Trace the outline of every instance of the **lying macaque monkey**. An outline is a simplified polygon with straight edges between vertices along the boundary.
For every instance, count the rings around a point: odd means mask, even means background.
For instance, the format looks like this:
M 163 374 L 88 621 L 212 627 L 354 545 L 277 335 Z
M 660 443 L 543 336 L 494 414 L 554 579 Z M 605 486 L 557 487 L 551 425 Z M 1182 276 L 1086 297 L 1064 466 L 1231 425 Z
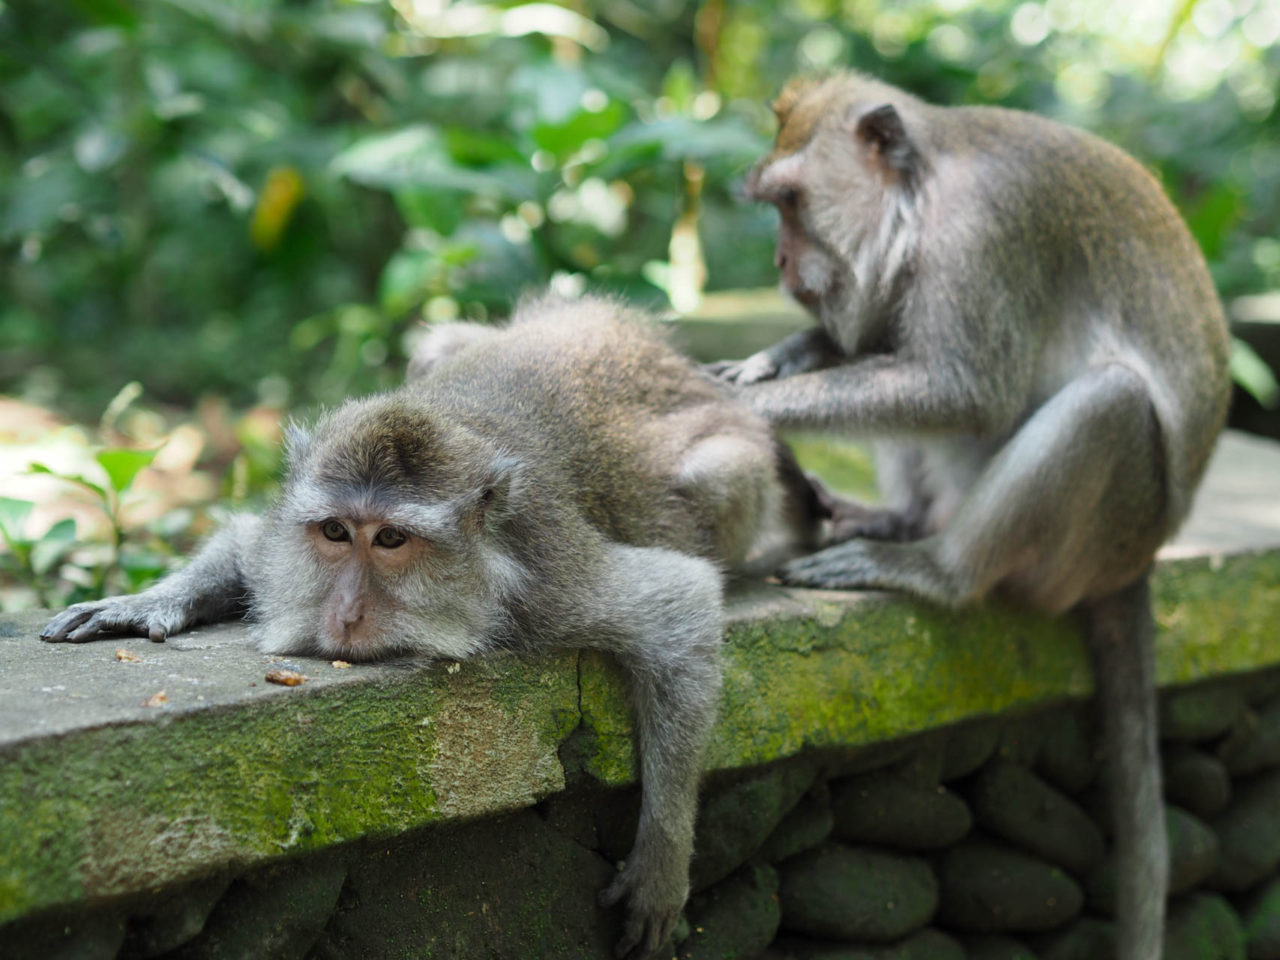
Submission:
M 265 517 L 239 516 L 214 535 L 187 566 L 140 594 L 75 605 L 50 620 L 42 639 L 79 642 L 112 632 L 140 633 L 157 640 L 200 623 L 248 616 L 263 651 L 357 661 L 408 655 L 460 659 L 502 651 L 582 646 L 614 653 L 628 675 L 639 741 L 642 805 L 635 845 L 601 902 L 627 901 L 620 955 L 646 956 L 668 940 L 687 896 L 701 753 L 714 719 L 720 683 L 724 571 L 739 570 L 769 537 L 784 553 L 815 545 L 820 521 L 812 492 L 765 420 L 727 398 L 727 390 L 696 371 L 645 319 L 607 299 L 568 301 L 548 297 L 525 302 L 505 329 L 457 323 L 432 329 L 414 353 L 408 382 L 396 392 L 348 402 L 307 430 L 291 430 L 286 441 L 288 470 L 278 501 Z

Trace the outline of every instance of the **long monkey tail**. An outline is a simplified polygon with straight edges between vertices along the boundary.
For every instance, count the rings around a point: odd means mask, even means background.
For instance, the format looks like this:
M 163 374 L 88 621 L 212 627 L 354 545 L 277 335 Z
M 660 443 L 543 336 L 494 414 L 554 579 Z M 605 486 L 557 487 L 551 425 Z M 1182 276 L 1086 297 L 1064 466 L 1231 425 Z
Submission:
M 1127 587 L 1082 607 L 1094 664 L 1117 856 L 1117 960 L 1161 960 L 1169 861 L 1160 776 L 1154 654 L 1154 630 L 1148 573 Z

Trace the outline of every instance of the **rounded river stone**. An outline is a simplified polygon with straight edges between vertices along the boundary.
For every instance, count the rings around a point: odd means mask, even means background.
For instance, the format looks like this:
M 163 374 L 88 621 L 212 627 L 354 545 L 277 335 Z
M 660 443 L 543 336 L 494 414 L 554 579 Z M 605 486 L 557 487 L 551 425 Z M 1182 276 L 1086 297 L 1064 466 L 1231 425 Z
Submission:
M 929 927 L 893 944 L 881 945 L 821 943 L 790 938 L 781 938 L 757 960 L 967 960 L 965 951 L 952 937 Z
M 1183 807 L 1202 819 L 1211 820 L 1223 812 L 1230 803 L 1232 795 L 1231 778 L 1224 763 L 1217 757 L 1188 745 L 1179 745 L 1166 753 L 1163 770 L 1165 795 L 1170 801 Z
M 967 839 L 943 854 L 940 870 L 940 917 L 945 925 L 962 931 L 983 932 L 1023 932 L 1048 931 L 1066 924 L 1080 912 L 1084 898 L 1081 888 L 1066 872 L 1047 862 L 1000 843 L 978 839 Z
M 1236 687 L 1222 684 L 1210 684 L 1172 693 L 1161 699 L 1159 720 L 1161 738 L 1167 740 L 1197 742 L 1213 739 L 1227 732 L 1241 716 L 1245 707 L 1244 695 Z
M 951 730 L 943 750 L 942 780 L 948 781 L 966 776 L 975 771 L 992 756 L 1000 740 L 1001 732 L 999 725 L 993 720 L 982 720 L 968 723 Z
M 1268 705 L 1256 714 L 1250 710 L 1246 715 L 1248 722 L 1241 725 L 1218 746 L 1217 753 L 1233 776 L 1239 776 L 1256 773 L 1280 765 L 1280 700 Z
M 783 927 L 811 936 L 877 943 L 896 940 L 924 926 L 932 916 L 938 903 L 938 883 L 928 864 L 920 858 L 830 843 L 787 860 L 779 866 Z
M 829 793 L 822 784 L 822 789 L 811 790 L 783 819 L 768 837 L 759 852 L 762 857 L 772 862 L 780 861 L 817 846 L 827 839 L 832 830 L 833 820 Z
M 1245 935 L 1240 919 L 1225 899 L 1221 895 L 1199 892 L 1171 902 L 1167 920 L 1163 960 L 1246 960 Z
M 1112 923 L 1090 917 L 1082 917 L 1061 930 L 1053 933 L 1038 936 L 1035 940 L 1036 956 L 1041 960 L 1101 960 L 1115 956 L 1115 929 Z
M 832 783 L 832 806 L 835 836 L 843 840 L 881 845 L 910 850 L 930 850 L 950 846 L 965 836 L 971 828 L 972 818 L 963 800 L 942 786 L 925 787 L 906 782 L 894 774 L 874 774 Z
M 1219 838 L 1221 848 L 1220 865 L 1209 882 L 1214 888 L 1230 892 L 1245 891 L 1272 875 L 1280 864 L 1280 818 L 1276 815 L 1280 807 L 1280 772 L 1269 774 L 1239 789 L 1230 807 L 1212 825 Z
M 975 778 L 969 794 L 975 817 L 979 823 L 992 833 L 1018 846 L 1066 868 L 1082 878 L 1103 856 L 1105 845 L 1100 829 L 1078 804 L 1021 765 L 998 761 L 987 765 Z
M 1242 913 L 1245 931 L 1248 957 L 1252 960 L 1280 960 L 1280 877 L 1275 877 L 1249 898 Z
M 1039 960 L 1029 947 L 1019 941 L 1004 935 L 983 934 L 966 936 L 963 941 L 968 960 Z
M 1095 723 L 1091 711 L 1069 710 L 1045 719 L 1047 731 L 1037 759 L 1037 770 L 1059 788 L 1069 794 L 1079 793 L 1093 781 L 1099 769 L 1098 757 L 1095 748 Z
M 782 913 L 777 899 L 778 877 L 773 868 L 762 864 L 748 864 L 727 878 L 694 896 L 687 909 L 691 933 L 681 942 L 677 954 L 686 960 L 722 960 L 727 957 L 754 957 L 764 950 L 776 936 Z

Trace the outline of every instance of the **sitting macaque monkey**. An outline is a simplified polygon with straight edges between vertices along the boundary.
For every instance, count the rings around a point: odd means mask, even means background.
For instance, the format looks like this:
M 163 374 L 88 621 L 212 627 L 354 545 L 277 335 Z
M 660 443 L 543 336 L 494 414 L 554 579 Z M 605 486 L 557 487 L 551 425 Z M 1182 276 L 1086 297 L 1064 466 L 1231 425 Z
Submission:
M 83 641 L 108 632 L 136 632 L 158 640 L 198 623 L 250 616 L 262 651 L 356 661 L 406 655 L 460 659 L 506 650 L 582 647 L 612 652 L 628 674 L 639 741 L 642 805 L 635 845 L 601 903 L 627 902 L 619 955 L 646 956 L 668 940 L 686 899 L 702 747 L 714 720 L 720 682 L 719 650 L 723 634 L 722 570 L 740 569 L 765 538 L 774 537 L 783 551 L 815 546 L 818 522 L 811 490 L 765 421 L 728 397 L 729 391 L 701 374 L 638 315 L 602 298 L 569 302 L 549 297 L 525 302 L 505 329 L 451 323 L 428 333 L 414 355 L 407 384 L 395 392 L 349 402 L 286 439 L 288 472 L 277 504 L 265 517 L 241 516 L 216 533 L 185 568 L 138 595 L 75 605 L 52 619 L 41 635 L 47 641 Z
M 1159 778 L 1148 572 L 1157 549 L 1183 521 L 1224 419 L 1228 396 L 1228 335 L 1202 253 L 1154 178 L 1124 152 L 1088 134 L 1027 114 L 1000 108 L 939 108 L 864 75 L 791 82 L 776 102 L 776 148 L 749 174 L 747 193 L 780 211 L 776 260 L 784 285 L 819 324 L 743 361 L 713 365 L 713 372 L 743 387 L 744 401 L 777 426 L 824 429 L 873 438 L 886 508 L 834 503 L 836 545 L 784 566 L 784 580 L 813 587 L 899 589 L 951 607 L 976 601 L 994 589 L 1052 613 L 1080 610 L 1093 648 L 1119 856 L 1119 960 L 1156 960 L 1160 955 L 1168 867 Z

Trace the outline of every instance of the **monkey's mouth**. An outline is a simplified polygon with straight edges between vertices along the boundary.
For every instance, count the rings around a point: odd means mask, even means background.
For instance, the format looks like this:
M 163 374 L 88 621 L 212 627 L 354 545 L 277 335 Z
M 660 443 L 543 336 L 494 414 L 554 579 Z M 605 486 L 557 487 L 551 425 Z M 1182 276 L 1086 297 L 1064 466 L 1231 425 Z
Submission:
M 783 285 L 785 290 L 793 299 L 806 308 L 811 310 L 816 308 L 822 301 L 823 295 L 819 292 L 798 284 L 793 285 L 784 281 Z

